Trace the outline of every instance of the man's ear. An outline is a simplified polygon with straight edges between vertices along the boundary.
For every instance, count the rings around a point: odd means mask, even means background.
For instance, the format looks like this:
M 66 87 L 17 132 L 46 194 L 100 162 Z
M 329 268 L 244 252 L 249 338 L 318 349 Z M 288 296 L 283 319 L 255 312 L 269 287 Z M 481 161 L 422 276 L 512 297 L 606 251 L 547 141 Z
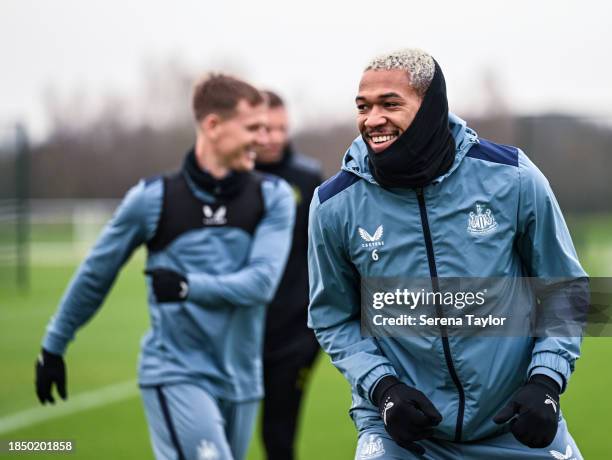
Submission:
M 219 133 L 219 128 L 222 122 L 221 118 L 218 114 L 214 113 L 210 113 L 198 122 L 199 128 L 209 139 L 214 140 L 218 137 Z

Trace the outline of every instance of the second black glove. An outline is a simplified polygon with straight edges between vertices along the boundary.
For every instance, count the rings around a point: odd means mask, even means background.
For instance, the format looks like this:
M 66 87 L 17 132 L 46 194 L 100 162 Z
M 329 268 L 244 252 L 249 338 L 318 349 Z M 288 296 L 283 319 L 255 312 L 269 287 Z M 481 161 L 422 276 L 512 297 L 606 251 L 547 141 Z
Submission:
M 554 380 L 544 375 L 537 374 L 532 376 L 527 384 L 520 388 L 510 401 L 493 419 L 494 423 L 501 424 L 510 421 L 511 431 L 517 440 L 530 448 L 544 448 L 553 442 L 558 428 L 559 408 L 559 386 Z
M 65 364 L 62 356 L 57 354 L 51 353 L 43 348 L 35 364 L 35 385 L 36 393 L 41 404 L 45 404 L 49 402 L 54 405 L 55 400 L 52 394 L 52 389 L 54 385 L 58 393 L 62 399 L 67 400 L 66 381 L 66 375 Z
M 156 298 L 157 302 L 161 303 L 168 302 L 176 302 L 181 301 L 187 298 L 189 287 L 186 277 L 179 273 L 172 270 L 159 268 L 145 271 L 145 274 L 151 276 L 153 292 Z
M 442 416 L 428 398 L 420 391 L 403 383 L 394 376 L 386 376 L 379 381 L 373 392 L 373 401 L 379 408 L 380 415 L 383 420 L 386 430 L 392 438 L 398 445 L 419 455 L 424 454 L 425 449 L 414 441 L 425 439 L 433 435 L 433 427 L 441 422 Z

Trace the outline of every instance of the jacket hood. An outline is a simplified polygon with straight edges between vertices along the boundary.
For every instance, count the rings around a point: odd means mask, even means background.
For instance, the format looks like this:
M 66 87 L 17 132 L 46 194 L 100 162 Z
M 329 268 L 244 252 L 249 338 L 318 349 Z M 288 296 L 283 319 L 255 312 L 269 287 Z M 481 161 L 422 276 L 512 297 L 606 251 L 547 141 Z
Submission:
M 454 172 L 471 146 L 478 142 L 478 136 L 476 132 L 467 126 L 466 122 L 452 113 L 449 113 L 449 126 L 452 134 L 455 140 L 456 148 L 456 152 L 454 161 L 450 169 L 443 175 L 435 179 L 433 183 L 440 182 Z M 367 146 L 360 135 L 352 143 L 343 158 L 342 165 L 342 169 L 358 176 L 374 184 L 378 184 L 369 170 Z

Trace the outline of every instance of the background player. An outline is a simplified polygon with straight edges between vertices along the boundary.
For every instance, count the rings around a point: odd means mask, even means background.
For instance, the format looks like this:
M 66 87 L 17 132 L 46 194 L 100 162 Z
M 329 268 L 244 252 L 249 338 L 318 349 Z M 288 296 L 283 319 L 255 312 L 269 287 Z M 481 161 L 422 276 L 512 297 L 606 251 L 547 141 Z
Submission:
M 292 188 L 296 204 L 296 218 L 290 255 L 277 292 L 267 311 L 264 346 L 264 381 L 265 389 L 262 433 L 268 460 L 288 460 L 294 458 L 294 444 L 300 406 L 305 385 L 319 348 L 313 332 L 307 327 L 308 287 L 307 245 L 308 207 L 315 189 L 322 182 L 320 165 L 314 160 L 295 151 L 288 139 L 289 128 L 288 115 L 283 101 L 275 92 L 263 91 L 268 103 L 268 143 L 258 152 L 256 168 L 278 176 L 286 180 Z
M 49 323 L 36 366 L 36 390 L 41 403 L 54 402 L 51 386 L 56 385 L 60 396 L 66 399 L 64 352 L 75 333 L 99 308 L 121 268 L 136 248 L 144 243 L 147 247 L 147 281 L 151 328 L 143 340 L 139 368 L 139 382 L 155 454 L 158 459 L 244 458 L 251 434 L 259 400 L 263 394 L 260 353 L 266 304 L 270 302 L 280 279 L 290 246 L 294 207 L 291 190 L 283 180 L 252 172 L 256 150 L 267 143 L 267 109 L 261 94 L 248 83 L 229 76 L 213 74 L 199 82 L 194 89 L 192 103 L 196 127 L 195 147 L 187 153 L 181 170 L 175 174 L 143 180 L 130 190 L 69 285 L 56 314 Z

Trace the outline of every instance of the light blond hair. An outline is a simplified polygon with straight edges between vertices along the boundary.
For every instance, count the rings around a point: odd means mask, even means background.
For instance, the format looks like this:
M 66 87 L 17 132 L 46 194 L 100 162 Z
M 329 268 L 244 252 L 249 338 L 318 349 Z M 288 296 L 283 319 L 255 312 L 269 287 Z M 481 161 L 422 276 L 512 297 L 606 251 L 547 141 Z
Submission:
M 409 77 L 410 85 L 419 95 L 423 96 L 429 87 L 433 78 L 435 70 L 435 65 L 433 57 L 423 50 L 416 48 L 408 48 L 377 56 L 369 62 L 364 71 L 373 70 L 403 70 L 407 72 Z

